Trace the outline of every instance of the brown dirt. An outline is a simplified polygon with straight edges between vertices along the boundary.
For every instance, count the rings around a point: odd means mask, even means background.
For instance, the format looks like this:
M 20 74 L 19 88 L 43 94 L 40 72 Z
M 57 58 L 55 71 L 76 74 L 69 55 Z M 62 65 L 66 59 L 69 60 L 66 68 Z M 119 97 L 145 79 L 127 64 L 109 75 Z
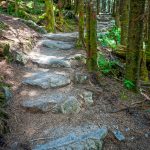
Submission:
M 12 85 L 13 98 L 10 104 L 7 108 L 10 117 L 9 121 L 9 125 L 10 133 L 6 134 L 5 137 L 7 141 L 7 145 L 4 149 L 9 150 L 12 143 L 17 142 L 25 144 L 32 140 L 44 137 L 43 131 L 50 128 L 57 127 L 58 125 L 63 126 L 68 126 L 70 125 L 75 126 L 79 125 L 84 122 L 89 123 L 94 123 L 100 126 L 106 125 L 109 129 L 109 133 L 107 137 L 104 142 L 104 150 L 150 150 L 150 134 L 147 139 L 145 136 L 146 133 L 150 133 L 150 116 L 142 110 L 146 107 L 143 103 L 143 106 L 138 108 L 128 108 L 122 111 L 112 113 L 112 111 L 120 109 L 130 105 L 131 103 L 143 100 L 145 99 L 139 94 L 134 93 L 129 91 L 125 89 L 121 83 L 110 77 L 101 77 L 99 86 L 103 91 L 99 93 L 96 92 L 94 96 L 94 106 L 87 108 L 83 107 L 81 112 L 77 115 L 70 115 L 66 116 L 61 114 L 53 114 L 50 112 L 42 114 L 40 113 L 32 113 L 24 110 L 20 105 L 23 100 L 33 96 L 43 94 L 48 92 L 51 90 L 42 90 L 38 88 L 32 88 L 28 86 L 22 85 L 21 82 L 25 74 L 26 73 L 36 69 L 34 65 L 30 70 L 28 65 L 27 67 L 16 64 L 7 64 L 6 61 L 0 61 L 0 72 L 6 82 Z M 113 137 L 111 131 L 117 128 L 124 134 L 126 138 L 126 142 L 120 142 Z M 29 28 L 24 25 L 22 27 L 22 23 L 18 25 L 13 19 L 10 24 L 10 25 L 16 29 L 20 28 L 25 28 L 21 32 Z M 26 34 L 20 33 L 21 38 L 25 38 L 24 34 L 25 35 L 31 34 L 32 36 L 31 31 L 35 33 L 31 28 Z M 70 85 L 68 93 L 69 92 L 74 89 L 74 85 Z M 85 72 L 84 66 L 82 66 L 76 70 L 84 70 Z M 94 84 L 89 84 L 90 88 L 94 90 Z M 59 89 L 62 91 L 68 90 L 68 87 Z M 75 87 L 80 90 L 80 85 Z M 127 127 L 131 130 L 125 131 Z

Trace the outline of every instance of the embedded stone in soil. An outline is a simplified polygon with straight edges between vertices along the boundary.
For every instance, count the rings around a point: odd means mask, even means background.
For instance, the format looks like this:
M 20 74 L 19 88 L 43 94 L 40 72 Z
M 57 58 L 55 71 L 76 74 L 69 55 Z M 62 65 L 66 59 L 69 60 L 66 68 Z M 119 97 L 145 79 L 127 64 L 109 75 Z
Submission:
M 69 50 L 75 47 L 74 43 L 65 42 L 61 41 L 57 41 L 45 39 L 46 40 L 42 40 L 38 43 L 39 47 L 41 45 L 42 46 L 43 44 L 43 46 L 48 48 L 48 50 Z
M 54 93 L 56 94 L 51 94 L 35 98 L 31 100 L 25 100 L 21 105 L 25 108 L 31 111 L 36 112 L 38 111 L 45 112 L 51 111 L 53 113 L 57 113 L 70 114 L 77 113 L 81 110 L 80 106 L 81 106 L 80 102 L 73 96 L 69 96 L 62 93 Z
M 103 139 L 106 137 L 107 133 L 108 133 L 107 128 L 98 128 L 98 129 L 90 131 L 89 133 L 85 132 L 79 135 L 73 132 L 65 136 L 52 141 L 48 141 L 48 142 L 43 144 L 39 144 L 32 149 L 35 150 L 62 150 L 66 149 L 68 150 L 72 149 L 79 150 L 86 150 L 84 149 L 91 150 L 89 149 L 96 150 L 101 150 L 102 148 Z
M 71 33 L 60 33 L 54 34 L 52 33 L 44 35 L 44 37 L 45 37 L 52 40 L 57 40 L 67 42 L 73 42 L 77 40 L 78 36 L 78 32 L 75 32 Z
M 37 63 L 39 67 L 46 68 L 51 68 L 49 67 L 56 68 L 58 67 L 59 69 L 60 67 L 71 68 L 71 64 L 69 60 L 64 60 L 62 57 L 58 58 L 60 57 L 48 56 L 44 55 L 40 55 L 40 56 L 33 58 L 31 58 L 32 62 Z
M 33 74 L 32 72 L 30 76 L 25 78 L 23 81 L 23 83 L 29 85 L 34 86 L 38 86 L 44 89 L 53 88 L 57 88 L 69 85 L 71 82 L 69 75 L 63 72 L 55 73 L 56 72 L 51 73 L 47 71 L 39 71 L 34 73 Z

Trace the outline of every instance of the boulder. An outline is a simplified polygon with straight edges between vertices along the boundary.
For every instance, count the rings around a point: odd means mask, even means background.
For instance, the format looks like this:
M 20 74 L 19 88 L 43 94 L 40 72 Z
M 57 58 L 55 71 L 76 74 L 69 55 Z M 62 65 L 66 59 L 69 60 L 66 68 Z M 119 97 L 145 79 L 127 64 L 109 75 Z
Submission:
M 54 33 L 45 34 L 44 37 L 48 38 L 48 39 L 60 41 L 69 42 L 73 42 L 77 40 L 78 36 L 78 32 L 73 32 L 75 33 L 62 33 L 52 34 Z
M 48 50 L 69 50 L 75 47 L 76 46 L 72 43 L 60 41 L 49 40 L 45 39 L 46 40 L 41 40 L 39 44 L 39 45 L 43 45 L 43 46 L 48 48 Z
M 97 129 L 92 131 L 88 133 L 86 133 L 86 132 L 81 135 L 76 135 L 75 133 L 71 133 L 63 137 L 52 141 L 48 141 L 48 142 L 44 144 L 40 144 L 34 147 L 32 150 L 102 150 L 102 140 L 106 137 L 107 133 L 108 133 L 107 128 L 99 128 Z
M 93 100 L 93 92 L 89 91 L 84 91 L 82 95 L 84 101 L 87 106 L 89 106 L 93 105 L 94 101 Z
M 75 76 L 75 83 L 79 84 L 83 84 L 86 83 L 87 79 L 88 81 L 88 76 L 86 74 L 80 73 L 76 73 Z
M 32 73 L 30 76 L 30 77 L 25 78 L 23 81 L 24 84 L 35 86 L 38 86 L 44 89 L 53 88 L 57 88 L 61 87 L 66 86 L 71 83 L 71 81 L 69 75 L 65 73 L 60 73 L 62 72 L 58 73 L 51 73 L 47 71 L 46 72 L 44 71 L 40 71 L 38 72 Z
M 11 99 L 12 97 L 12 94 L 10 88 L 6 87 L 3 87 L 6 101 L 7 101 L 8 104 Z
M 44 28 L 44 27 L 37 25 L 34 21 L 30 20 L 21 19 L 17 19 L 19 20 L 25 24 L 29 27 L 38 32 L 42 34 L 46 34 L 47 32 Z
M 27 64 L 27 63 L 29 59 L 27 55 L 22 52 L 16 51 L 12 51 L 12 55 L 14 60 L 17 62 L 19 62 L 19 63 L 24 65 Z
M 67 68 L 71 68 L 71 64 L 69 60 L 65 60 L 60 58 L 53 58 L 52 56 L 48 56 L 42 55 L 36 58 L 31 58 L 32 62 L 37 63 L 39 67 L 46 68 L 51 68 L 49 67 L 56 68 L 64 67 Z
M 80 107 L 81 105 L 75 97 L 72 96 L 70 97 L 65 101 L 61 104 L 61 111 L 63 114 L 67 114 L 80 113 L 78 112 L 82 109 Z
M 22 106 L 27 109 L 33 112 L 46 112 L 51 111 L 53 113 L 58 113 L 69 114 L 78 113 L 80 110 L 80 104 L 76 98 L 72 96 L 66 96 L 65 94 L 61 93 L 53 93 L 55 94 L 47 95 L 35 98 L 31 100 L 26 100 L 22 102 L 21 106 Z
M 54 113 L 58 113 L 60 110 L 60 106 L 62 102 L 66 100 L 66 99 L 65 95 L 58 93 L 60 94 L 55 94 L 47 95 L 39 97 L 36 98 L 23 101 L 21 105 L 25 108 L 33 112 L 38 112 L 38 111 L 42 112 L 46 112 L 50 111 Z

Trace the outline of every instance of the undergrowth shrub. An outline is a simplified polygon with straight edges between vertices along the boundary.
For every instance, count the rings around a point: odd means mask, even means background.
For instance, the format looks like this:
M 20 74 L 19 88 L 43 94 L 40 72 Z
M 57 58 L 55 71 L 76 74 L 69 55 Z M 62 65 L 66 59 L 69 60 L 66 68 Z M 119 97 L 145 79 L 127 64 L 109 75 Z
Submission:
M 110 60 L 106 58 L 103 54 L 99 53 L 98 58 L 98 65 L 101 72 L 105 75 L 112 74 L 117 76 L 118 73 L 117 68 L 118 67 L 116 67 L 119 62 L 116 60 Z
M 120 32 L 121 32 L 120 28 L 118 28 L 115 26 L 111 28 L 106 34 L 100 33 L 98 35 L 98 41 L 100 42 L 101 46 L 105 47 L 109 47 L 113 49 L 115 49 L 118 47 L 116 46 L 120 44 L 121 36 Z

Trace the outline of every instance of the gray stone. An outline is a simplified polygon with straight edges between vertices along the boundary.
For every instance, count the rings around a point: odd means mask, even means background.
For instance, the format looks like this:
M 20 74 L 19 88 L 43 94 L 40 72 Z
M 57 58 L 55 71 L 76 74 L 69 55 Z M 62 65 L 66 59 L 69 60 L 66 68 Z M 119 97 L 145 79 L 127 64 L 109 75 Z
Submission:
M 35 98 L 36 99 L 30 100 L 25 100 L 21 105 L 25 108 L 31 110 L 29 111 L 38 112 L 36 111 L 46 112 L 50 111 L 54 113 L 58 113 L 60 111 L 61 103 L 66 100 L 66 99 L 65 95 L 58 93 L 60 94 L 55 94 L 47 95 Z
M 65 101 L 61 104 L 61 112 L 64 114 L 70 114 L 75 113 L 79 113 L 80 109 L 81 110 L 80 106 L 81 106 L 77 99 L 74 97 L 72 96 L 70 97 Z
M 46 34 L 47 32 L 44 28 L 44 27 L 38 25 L 34 22 L 31 20 L 19 19 L 20 21 L 24 23 L 31 28 L 38 32 L 42 34 Z
M 82 54 L 76 54 L 70 57 L 69 58 L 69 59 L 73 59 L 78 60 L 86 59 L 86 56 Z
M 84 101 L 87 106 L 89 106 L 93 105 L 94 101 L 93 100 L 93 92 L 89 91 L 84 91 L 82 96 L 83 96 Z
M 99 128 L 96 130 L 94 130 L 89 133 L 85 133 L 79 136 L 74 133 L 71 133 L 66 136 L 63 137 L 55 140 L 54 141 L 50 141 L 44 144 L 40 144 L 34 147 L 33 150 L 71 150 L 90 150 L 101 150 L 102 148 L 102 141 L 106 136 L 108 132 L 106 128 Z
M 67 85 L 71 83 L 71 82 L 70 78 L 68 74 L 62 73 L 60 71 L 59 75 L 58 73 L 53 73 L 42 71 L 38 71 L 40 72 L 32 73 L 31 76 L 26 78 L 23 82 L 25 84 L 31 85 L 34 86 L 38 86 L 44 89 L 53 88 L 62 87 Z
M 76 73 L 75 76 L 75 83 L 77 83 L 81 84 L 86 83 L 87 79 L 88 81 L 88 76 L 85 74 L 80 73 Z
M 13 58 L 15 61 L 20 63 L 24 65 L 27 64 L 27 63 L 29 59 L 27 55 L 21 52 L 16 51 L 12 51 L 12 54 Z
M 78 113 L 80 110 L 80 104 L 75 97 L 71 96 L 71 97 L 64 95 L 66 94 L 58 93 L 54 93 L 54 94 L 42 96 L 31 100 L 25 100 L 21 105 L 25 108 L 31 111 L 36 112 L 38 111 L 45 112 L 51 111 L 53 113 L 58 113 L 69 114 Z
M 117 140 L 118 139 L 120 141 L 124 141 L 125 140 L 125 136 L 121 133 L 122 132 L 118 130 L 114 130 L 113 133 Z
M 71 68 L 71 66 L 70 61 L 58 58 L 53 58 L 50 56 L 43 56 L 43 55 L 38 57 L 35 59 L 30 59 L 35 63 L 37 63 L 40 67 L 47 68 L 52 67 L 53 68 L 60 67 Z
M 73 42 L 77 40 L 78 36 L 78 32 L 73 32 L 75 33 L 59 33 L 55 34 L 51 33 L 45 35 L 46 38 L 53 40 L 55 40 L 67 42 Z
M 3 87 L 6 101 L 7 101 L 8 104 L 9 102 L 10 101 L 12 97 L 12 92 L 11 94 L 10 88 L 6 87 Z
M 48 40 L 43 40 L 38 44 L 40 44 L 46 47 L 50 50 L 69 50 L 75 47 L 76 46 L 72 43 L 60 41 Z

